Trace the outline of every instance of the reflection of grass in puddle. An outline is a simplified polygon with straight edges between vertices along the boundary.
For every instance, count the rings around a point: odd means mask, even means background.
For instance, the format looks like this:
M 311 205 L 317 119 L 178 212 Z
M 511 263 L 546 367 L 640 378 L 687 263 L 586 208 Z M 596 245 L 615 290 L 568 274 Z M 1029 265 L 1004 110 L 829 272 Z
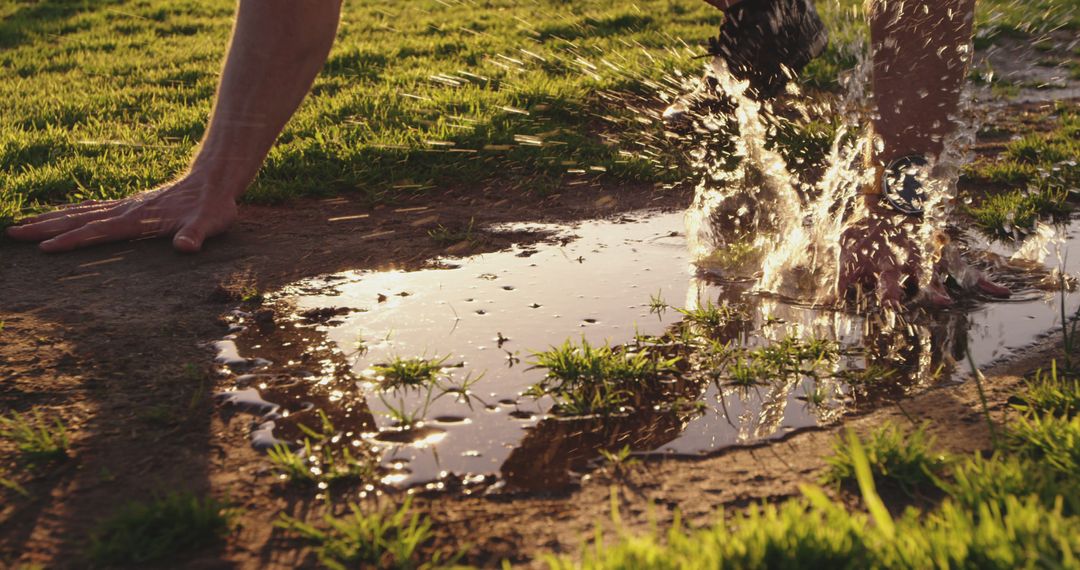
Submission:
M 892 424 L 887 424 L 872 431 L 868 439 L 861 444 L 877 485 L 889 482 L 896 485 L 906 493 L 910 495 L 917 490 L 925 490 L 941 486 L 940 480 L 951 459 L 934 451 L 934 439 L 927 435 L 925 424 L 912 431 L 905 431 Z M 826 460 L 830 466 L 822 478 L 822 483 L 832 485 L 850 484 L 856 481 L 855 464 L 852 447 L 847 438 L 839 437 L 834 444 L 834 454 Z
M 103 566 L 122 566 L 143 565 L 168 560 L 173 561 L 221 542 L 231 529 L 234 513 L 224 504 L 212 498 L 200 498 L 187 493 L 176 493 L 150 502 L 129 504 L 98 525 L 92 533 L 88 555 L 95 564 Z
M 293 450 L 288 444 L 278 443 L 266 453 L 268 457 L 282 478 L 292 483 L 314 485 L 323 488 L 340 481 L 370 481 L 374 479 L 377 468 L 377 459 L 366 454 L 365 448 L 355 446 L 358 451 L 365 452 L 359 459 L 349 449 L 352 444 L 344 435 L 339 433 L 324 411 L 319 410 L 318 414 L 321 422 L 320 430 L 316 431 L 303 424 L 297 425 L 305 435 L 301 454 Z
M 427 564 L 420 564 L 419 549 L 427 544 L 433 537 L 430 519 L 414 512 L 410 515 L 412 497 L 407 497 L 399 510 L 388 513 L 378 510 L 365 513 L 357 504 L 349 504 L 350 514 L 339 518 L 328 514 L 324 516 L 325 530 L 282 513 L 275 526 L 290 531 L 315 544 L 315 551 L 321 564 L 332 569 L 341 569 L 359 567 L 399 568 L 406 569 L 452 565 L 460 555 L 444 561 L 440 555 L 431 556 Z

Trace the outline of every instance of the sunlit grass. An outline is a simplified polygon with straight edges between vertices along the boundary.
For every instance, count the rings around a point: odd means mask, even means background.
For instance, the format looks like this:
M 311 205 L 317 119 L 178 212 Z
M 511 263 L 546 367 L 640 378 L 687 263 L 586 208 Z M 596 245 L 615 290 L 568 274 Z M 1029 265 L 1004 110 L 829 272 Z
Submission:
M 285 444 L 277 444 L 267 452 L 267 457 L 282 478 L 294 484 L 315 485 L 323 487 L 343 481 L 369 482 L 374 480 L 378 465 L 377 460 L 366 453 L 366 448 L 353 448 L 351 439 L 339 432 L 325 413 L 319 409 L 320 426 L 318 430 L 299 424 L 304 435 L 302 447 L 297 451 Z
M 294 533 L 312 543 L 320 564 L 333 570 L 344 570 L 348 568 L 364 568 L 412 569 L 438 567 L 442 564 L 452 564 L 454 557 L 444 561 L 440 555 L 430 556 L 422 561 L 418 550 L 432 539 L 431 521 L 417 512 L 410 512 L 412 499 L 408 496 L 398 510 L 386 512 L 370 506 L 366 508 L 356 504 L 348 504 L 349 513 L 341 517 L 325 515 L 322 528 L 282 514 L 275 526 Z
M 662 108 L 659 93 L 676 94 L 679 76 L 698 74 L 708 38 L 716 34 L 723 14 L 698 0 L 643 0 L 629 5 L 605 0 L 517 2 L 501 0 L 464 6 L 432 0 L 405 2 L 377 1 L 346 3 L 338 40 L 311 94 L 272 152 L 248 199 L 267 203 L 305 195 L 350 192 L 370 201 L 390 201 L 412 194 L 429 194 L 462 184 L 499 185 L 513 192 L 550 190 L 581 176 L 573 172 L 598 167 L 590 175 L 614 182 L 674 182 L 685 176 L 657 120 L 642 120 L 642 110 Z M 0 226 L 29 210 L 89 198 L 116 198 L 166 182 L 182 170 L 203 135 L 235 6 L 232 0 L 146 0 L 116 9 L 114 1 L 48 2 L 9 0 L 0 9 L 0 190 Z M 865 32 L 860 0 L 832 0 L 816 4 L 831 32 L 830 47 L 805 71 L 803 83 L 814 88 L 837 89 L 837 74 L 854 66 Z M 1066 2 L 989 0 L 979 3 L 979 43 L 988 44 L 997 35 L 1034 35 L 1058 25 L 1075 26 L 1076 16 Z M 820 153 L 826 132 L 815 127 L 797 136 L 797 153 Z
M 1080 114 L 1074 104 L 1060 103 L 1044 120 L 1053 127 L 1046 132 L 1026 134 L 1010 142 L 1000 155 L 984 158 L 969 165 L 964 172 L 977 184 L 986 183 L 1013 189 L 1007 191 L 974 196 L 975 203 L 965 209 L 978 227 L 993 235 L 1004 237 L 1031 232 L 1037 221 L 1059 218 L 1073 211 L 1074 190 L 1080 182 L 1080 165 L 1075 158 L 1080 155 Z
M 32 462 L 52 461 L 65 459 L 70 444 L 66 428 L 58 417 L 50 423 L 38 409 L 32 412 L 22 414 L 0 415 L 0 438 L 10 440 L 23 457 Z
M 803 487 L 802 496 L 779 505 L 763 504 L 729 516 L 718 512 L 716 524 L 695 530 L 684 529 L 677 518 L 669 532 L 632 533 L 622 527 L 617 501 L 612 501 L 616 539 L 598 536 L 594 544 L 584 545 L 579 556 L 548 556 L 547 565 L 554 570 L 768 568 L 959 568 L 1076 567 L 1080 551 L 1080 502 L 1074 465 L 1065 461 L 1071 429 L 1047 422 L 1073 422 L 1050 414 L 1062 399 L 1058 396 L 1043 397 L 1047 388 L 1037 386 L 1024 392 L 1025 416 L 1011 423 L 1013 438 L 1008 448 L 988 457 L 978 454 L 946 463 L 922 428 L 907 430 L 887 426 L 874 431 L 865 442 L 850 435 L 839 442 L 825 479 L 831 484 L 841 480 L 857 483 L 865 510 L 851 509 L 809 486 Z M 889 479 L 913 488 L 939 484 L 946 496 L 939 506 L 923 511 L 912 507 L 895 519 L 885 507 L 876 485 Z M 1076 391 L 1076 383 L 1062 382 L 1061 391 Z M 1041 425 L 1023 425 L 1042 417 Z
M 391 390 L 403 387 L 423 387 L 436 381 L 448 357 L 430 359 L 421 357 L 398 357 L 393 358 L 386 363 L 376 364 L 372 368 L 377 377 L 381 377 L 380 386 L 386 389 Z
M 579 344 L 567 340 L 560 346 L 534 354 L 533 365 L 547 370 L 546 378 L 529 389 L 529 394 L 536 397 L 547 395 L 554 399 L 560 412 L 567 415 L 580 415 L 616 411 L 632 402 L 638 394 L 650 389 L 649 382 L 674 371 L 679 358 L 668 358 L 647 349 L 629 351 L 622 347 L 614 348 L 608 345 L 595 346 L 582 339 Z
M 934 439 L 926 434 L 926 424 L 907 431 L 893 424 L 887 424 L 872 431 L 862 445 L 877 485 L 888 481 L 910 494 L 918 490 L 926 490 L 938 486 L 951 459 L 936 450 Z M 822 478 L 823 483 L 833 485 L 854 483 L 856 479 L 854 451 L 846 438 L 838 437 L 834 444 L 834 454 L 827 459 L 828 468 Z

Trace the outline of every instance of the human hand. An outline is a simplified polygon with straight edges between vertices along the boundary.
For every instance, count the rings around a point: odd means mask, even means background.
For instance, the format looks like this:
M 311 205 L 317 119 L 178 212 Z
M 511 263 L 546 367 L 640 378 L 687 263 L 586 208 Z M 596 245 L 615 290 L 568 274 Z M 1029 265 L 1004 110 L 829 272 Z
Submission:
M 869 213 L 846 230 L 841 236 L 839 267 L 836 295 L 841 298 L 854 286 L 872 287 L 881 306 L 896 309 L 908 298 L 938 308 L 950 307 L 954 302 L 944 286 L 943 277 L 951 277 L 962 290 L 979 292 L 995 297 L 1007 297 L 1011 294 L 1008 289 L 995 283 L 964 261 L 955 245 L 942 233 L 935 236 L 931 254 L 936 258 L 925 264 L 920 249 L 912 238 L 919 229 L 917 219 L 876 206 L 869 208 Z M 932 273 L 926 285 L 920 289 L 918 284 L 923 283 L 927 266 L 933 266 Z
M 156 189 L 117 200 L 83 202 L 25 220 L 19 225 L 8 228 L 7 235 L 15 240 L 41 242 L 39 248 L 48 253 L 63 252 L 109 242 L 156 237 L 172 237 L 174 249 L 191 254 L 200 251 L 205 239 L 223 232 L 230 227 L 237 217 L 235 198 L 240 193 L 230 191 L 210 182 L 209 177 L 193 172 L 175 181 Z

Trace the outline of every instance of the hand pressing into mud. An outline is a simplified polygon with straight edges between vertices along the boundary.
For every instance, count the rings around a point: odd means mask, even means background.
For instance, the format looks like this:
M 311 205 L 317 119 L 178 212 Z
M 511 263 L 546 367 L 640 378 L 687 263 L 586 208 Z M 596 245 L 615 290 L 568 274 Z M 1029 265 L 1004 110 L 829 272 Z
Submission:
M 913 238 L 918 232 L 920 220 L 875 206 L 841 235 L 837 296 L 842 299 L 852 287 L 861 286 L 864 291 L 873 289 L 881 306 L 897 309 L 908 299 L 936 308 L 949 307 L 954 302 L 945 287 L 943 280 L 948 275 L 964 291 L 980 292 L 995 297 L 1009 297 L 1010 291 L 988 279 L 982 272 L 972 267 L 961 258 L 959 251 L 943 233 L 936 237 L 932 255 L 937 258 L 928 285 L 920 289 L 918 284 L 923 282 L 925 267 L 920 250 Z
M 118 200 L 84 202 L 26 220 L 22 224 L 8 228 L 7 235 L 16 240 L 41 242 L 39 246 L 43 251 L 51 253 L 62 252 L 109 242 L 156 237 L 172 237 L 173 248 L 182 252 L 193 253 L 201 250 L 204 240 L 227 230 L 237 217 L 237 208 L 234 197 L 240 194 L 211 184 L 209 177 L 194 173 L 190 173 L 177 181 L 156 189 Z

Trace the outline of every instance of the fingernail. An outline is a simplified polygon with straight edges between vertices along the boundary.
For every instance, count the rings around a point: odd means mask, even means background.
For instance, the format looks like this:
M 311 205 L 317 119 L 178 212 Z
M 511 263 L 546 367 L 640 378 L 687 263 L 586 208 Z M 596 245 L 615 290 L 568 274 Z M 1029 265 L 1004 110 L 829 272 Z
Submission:
M 197 245 L 194 240 L 190 237 L 186 236 L 177 236 L 174 241 L 174 246 L 187 251 L 193 251 L 198 249 Z

